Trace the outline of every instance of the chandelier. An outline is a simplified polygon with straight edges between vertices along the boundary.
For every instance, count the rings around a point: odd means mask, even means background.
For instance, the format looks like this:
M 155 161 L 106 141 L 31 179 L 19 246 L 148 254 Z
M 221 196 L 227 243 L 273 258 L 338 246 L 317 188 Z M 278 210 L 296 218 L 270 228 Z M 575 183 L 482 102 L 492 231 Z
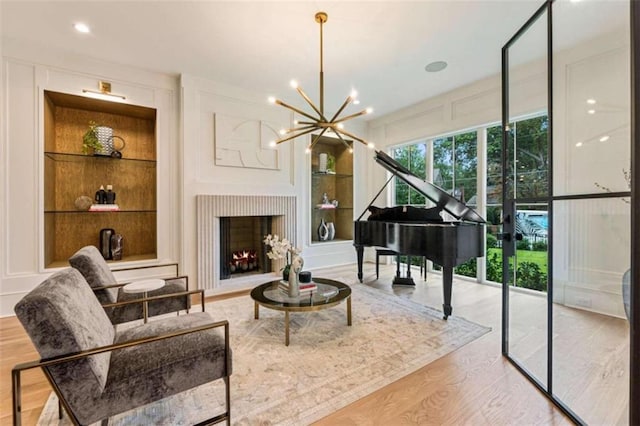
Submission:
M 274 147 L 279 144 L 319 130 L 305 150 L 310 154 L 313 147 L 324 134 L 328 131 L 332 133 L 345 145 L 349 152 L 353 152 L 353 147 L 346 142 L 345 137 L 358 141 L 372 149 L 374 145 L 358 137 L 344 129 L 343 123 L 354 118 L 374 112 L 371 107 L 356 113 L 340 117 L 340 115 L 350 103 L 358 103 L 355 89 L 346 99 L 340 108 L 328 120 L 324 110 L 324 85 L 323 62 L 323 24 L 327 21 L 328 15 L 324 12 L 317 12 L 314 20 L 320 24 L 320 41 L 319 106 L 315 105 L 294 79 L 290 82 L 291 87 L 295 89 L 314 111 L 310 113 L 306 112 L 273 97 L 268 98 L 270 103 L 282 106 L 306 118 L 294 121 L 294 128 L 280 130 L 281 139 L 271 142 L 271 146 Z

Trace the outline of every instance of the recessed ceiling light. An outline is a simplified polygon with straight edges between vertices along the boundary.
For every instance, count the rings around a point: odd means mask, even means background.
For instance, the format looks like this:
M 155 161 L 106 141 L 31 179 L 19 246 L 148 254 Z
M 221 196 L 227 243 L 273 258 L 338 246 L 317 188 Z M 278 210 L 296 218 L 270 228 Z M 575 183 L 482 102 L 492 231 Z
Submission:
M 576 147 L 580 147 L 584 144 L 581 142 L 579 142 L 575 144 Z
M 610 137 L 607 135 L 604 136 L 599 139 L 600 142 L 607 142 L 605 141 L 609 140 Z
M 587 111 L 589 115 L 590 114 L 595 114 L 596 111 L 593 109 L 591 109 Z
M 437 72 L 441 71 L 447 67 L 447 62 L 443 61 L 434 61 L 436 62 L 432 62 L 425 66 L 425 70 L 428 72 Z
M 590 105 L 596 104 L 596 100 L 592 98 L 586 100 L 587 104 L 592 104 Z
M 74 24 L 74 29 L 79 32 L 82 33 L 90 33 L 90 29 L 89 26 L 81 22 L 79 22 Z

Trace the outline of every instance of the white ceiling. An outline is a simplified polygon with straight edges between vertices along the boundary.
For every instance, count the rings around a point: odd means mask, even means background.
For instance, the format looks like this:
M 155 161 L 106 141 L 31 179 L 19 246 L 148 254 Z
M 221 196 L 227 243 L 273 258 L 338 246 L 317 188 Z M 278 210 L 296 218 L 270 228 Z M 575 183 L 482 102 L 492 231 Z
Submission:
M 452 0 L 341 2 L 317 1 L 196 1 L 21 1 L 1 0 L 3 37 L 125 65 L 176 75 L 184 73 L 244 88 L 265 95 L 272 94 L 296 105 L 298 97 L 289 87 L 290 79 L 295 78 L 314 101 L 318 100 L 319 46 L 319 26 L 314 19 L 315 12 L 322 10 L 328 13 L 328 21 L 324 26 L 324 68 L 327 111 L 337 108 L 353 88 L 357 89 L 363 106 L 374 106 L 373 118 L 457 87 L 500 72 L 500 48 L 541 4 L 543 0 L 461 1 Z M 449 66 L 440 73 L 426 73 L 425 64 L 440 60 L 448 62 Z M 592 17 L 595 26 L 607 24 L 606 7 L 599 7 Z M 86 22 L 93 31 L 88 35 L 76 33 L 71 26 L 78 21 Z M 592 4 L 610 5 L 616 2 L 591 0 Z

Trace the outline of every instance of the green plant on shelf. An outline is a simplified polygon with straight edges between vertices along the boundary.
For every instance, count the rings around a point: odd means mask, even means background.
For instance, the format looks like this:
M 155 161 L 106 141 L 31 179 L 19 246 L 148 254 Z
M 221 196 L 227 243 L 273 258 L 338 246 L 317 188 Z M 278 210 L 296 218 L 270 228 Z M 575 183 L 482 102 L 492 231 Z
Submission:
M 98 138 L 95 130 L 99 125 L 93 121 L 89 121 L 89 128 L 83 136 L 83 147 L 82 149 L 84 154 L 89 154 L 92 152 L 101 150 L 102 146 Z
M 334 172 L 335 174 L 335 156 L 331 155 L 333 154 L 328 154 L 327 157 L 327 172 Z

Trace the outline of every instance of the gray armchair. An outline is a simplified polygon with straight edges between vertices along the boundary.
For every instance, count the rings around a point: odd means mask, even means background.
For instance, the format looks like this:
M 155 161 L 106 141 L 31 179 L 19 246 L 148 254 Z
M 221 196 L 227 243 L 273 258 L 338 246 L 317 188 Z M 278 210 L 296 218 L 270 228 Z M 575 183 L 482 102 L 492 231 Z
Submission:
M 229 345 L 229 329 L 227 321 L 214 321 L 208 313 L 202 312 L 162 319 L 116 332 L 104 310 L 80 273 L 76 269 L 68 268 L 53 275 L 25 296 L 15 307 L 16 315 L 26 330 L 42 359 L 37 361 L 16 365 L 12 371 L 13 410 L 14 424 L 19 425 L 21 408 L 20 373 L 28 369 L 41 367 L 74 424 L 89 424 L 97 421 L 108 422 L 109 417 L 187 390 L 218 379 L 224 379 L 226 387 L 225 411 L 205 422 L 230 421 L 229 377 L 232 371 L 232 357 Z
M 69 264 L 80 272 L 91 287 L 99 301 L 105 308 L 108 317 L 114 325 L 143 318 L 143 307 L 140 294 L 125 293 L 122 288 L 125 284 L 118 284 L 109 266 L 95 246 L 86 246 L 76 252 L 69 260 Z M 148 293 L 148 317 L 175 312 L 182 310 L 189 310 L 191 306 L 190 295 L 199 294 L 204 307 L 204 290 L 198 290 L 188 291 L 188 276 L 181 276 L 165 279 L 164 287 Z

